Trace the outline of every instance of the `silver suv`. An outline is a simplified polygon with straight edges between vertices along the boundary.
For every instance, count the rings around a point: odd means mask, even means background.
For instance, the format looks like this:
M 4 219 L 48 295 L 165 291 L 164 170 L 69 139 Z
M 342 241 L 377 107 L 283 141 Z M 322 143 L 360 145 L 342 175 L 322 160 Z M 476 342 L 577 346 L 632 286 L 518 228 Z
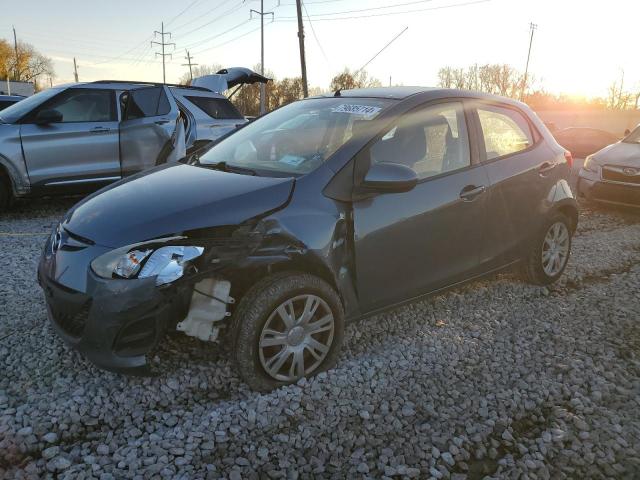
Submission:
M 78 83 L 48 89 L 0 111 L 0 210 L 7 207 L 16 197 L 85 193 L 150 167 L 178 159 L 233 130 L 247 121 L 225 96 L 206 87 L 113 81 L 98 81 L 90 83 Z M 245 83 L 266 82 L 266 78 L 244 68 L 229 68 L 215 75 L 227 89 Z

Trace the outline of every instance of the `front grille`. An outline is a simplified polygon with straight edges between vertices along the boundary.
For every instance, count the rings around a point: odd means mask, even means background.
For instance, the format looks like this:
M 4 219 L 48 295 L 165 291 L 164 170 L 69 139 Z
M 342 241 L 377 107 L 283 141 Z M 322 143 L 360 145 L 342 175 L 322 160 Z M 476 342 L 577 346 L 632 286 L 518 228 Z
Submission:
M 81 337 L 84 331 L 87 321 L 91 305 L 91 301 L 89 300 L 83 304 L 79 310 L 73 313 L 69 313 L 58 307 L 51 306 L 51 311 L 52 317 L 56 324 L 68 335 L 77 338 Z
M 635 174 L 630 171 L 630 173 L 625 173 L 625 167 L 604 166 L 602 169 L 602 178 L 605 180 L 618 182 L 632 184 L 636 184 L 640 185 L 640 168 L 636 168 L 630 169 L 635 172 Z

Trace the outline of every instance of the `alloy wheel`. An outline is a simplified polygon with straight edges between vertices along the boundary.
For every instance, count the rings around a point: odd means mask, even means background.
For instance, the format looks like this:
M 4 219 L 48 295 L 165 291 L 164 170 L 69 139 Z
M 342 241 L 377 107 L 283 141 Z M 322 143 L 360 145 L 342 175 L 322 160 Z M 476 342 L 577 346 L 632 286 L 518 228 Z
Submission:
M 570 235 L 566 224 L 562 222 L 556 222 L 549 228 L 543 241 L 542 250 L 542 264 L 545 274 L 551 277 L 558 275 L 564 267 L 568 259 L 570 246 Z
M 274 379 L 286 382 L 292 382 L 315 371 L 323 362 L 330 350 L 333 341 L 335 325 L 333 313 L 327 303 L 321 298 L 312 294 L 305 294 L 288 299 L 282 303 L 270 314 L 261 332 L 258 347 L 260 362 L 265 372 Z

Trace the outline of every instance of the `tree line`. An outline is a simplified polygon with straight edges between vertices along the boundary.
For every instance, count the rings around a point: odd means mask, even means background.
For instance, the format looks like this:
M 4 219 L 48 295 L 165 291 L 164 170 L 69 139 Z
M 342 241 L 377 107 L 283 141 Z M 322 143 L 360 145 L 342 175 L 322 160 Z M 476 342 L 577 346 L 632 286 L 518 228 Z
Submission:
M 4 39 L 0 39 L 0 79 L 4 80 L 30 82 L 34 83 L 36 91 L 45 87 L 49 80 L 55 76 L 52 60 L 39 52 L 30 44 L 25 42 L 18 42 L 16 48 Z

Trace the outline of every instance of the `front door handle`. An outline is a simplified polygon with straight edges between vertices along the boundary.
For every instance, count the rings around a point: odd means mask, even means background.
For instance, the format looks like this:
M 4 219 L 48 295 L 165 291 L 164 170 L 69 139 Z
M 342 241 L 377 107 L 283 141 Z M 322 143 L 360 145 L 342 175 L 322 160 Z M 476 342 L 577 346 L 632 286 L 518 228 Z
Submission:
M 540 176 L 544 176 L 558 165 L 554 162 L 545 162 L 538 168 L 538 172 Z
M 472 201 L 481 194 L 485 192 L 486 188 L 485 186 L 468 185 L 462 189 L 459 195 L 462 200 L 467 201 Z
M 102 133 L 109 132 L 110 130 L 110 128 L 106 127 L 96 127 L 92 129 L 91 128 L 90 133 Z

